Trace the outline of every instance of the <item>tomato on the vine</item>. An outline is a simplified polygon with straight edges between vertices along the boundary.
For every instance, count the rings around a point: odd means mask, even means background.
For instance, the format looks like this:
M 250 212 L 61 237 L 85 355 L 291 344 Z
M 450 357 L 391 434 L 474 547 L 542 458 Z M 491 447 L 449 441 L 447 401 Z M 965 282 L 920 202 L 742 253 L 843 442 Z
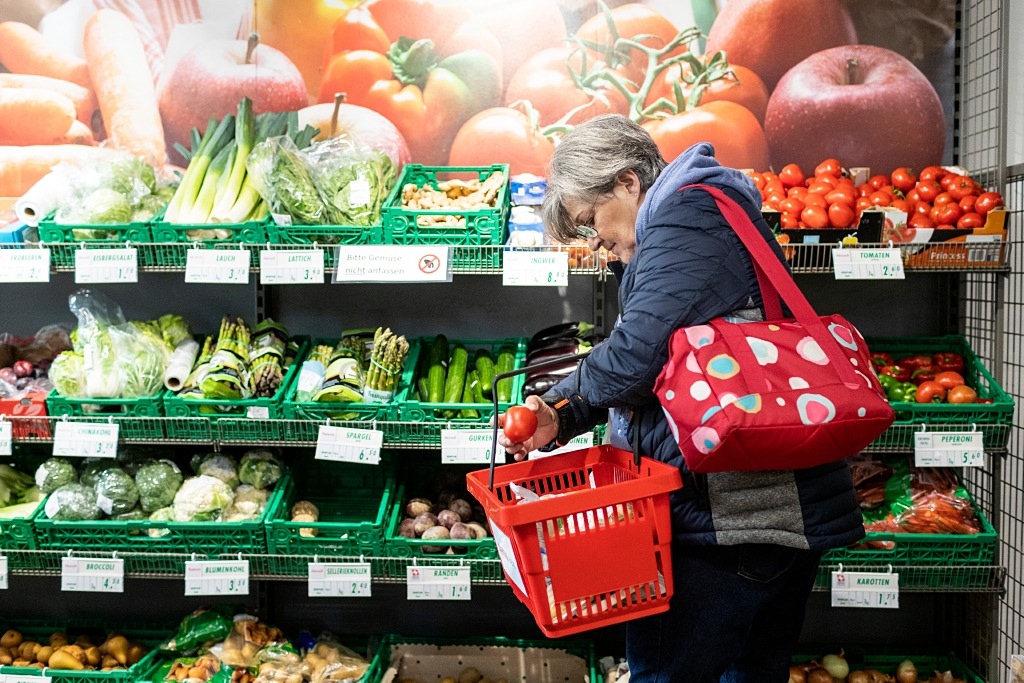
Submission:
M 523 443 L 533 436 L 537 429 L 538 423 L 536 413 L 527 406 L 518 405 L 509 407 L 503 416 L 502 425 L 505 437 L 512 443 Z
M 691 146 L 699 142 L 709 142 L 714 145 L 717 160 L 724 166 L 735 168 L 765 168 L 769 166 L 769 150 L 764 132 L 754 115 L 746 108 L 734 102 L 716 101 L 701 105 L 693 109 L 663 118 L 652 119 L 641 124 L 651 135 L 665 159 L 670 162 Z
M 547 172 L 547 167 L 554 150 L 554 144 L 541 133 L 524 113 L 516 109 L 499 107 L 484 110 L 469 119 L 458 131 L 452 143 L 449 158 L 449 166 L 488 166 L 497 158 L 509 162 L 511 174 L 528 173 L 544 176 Z

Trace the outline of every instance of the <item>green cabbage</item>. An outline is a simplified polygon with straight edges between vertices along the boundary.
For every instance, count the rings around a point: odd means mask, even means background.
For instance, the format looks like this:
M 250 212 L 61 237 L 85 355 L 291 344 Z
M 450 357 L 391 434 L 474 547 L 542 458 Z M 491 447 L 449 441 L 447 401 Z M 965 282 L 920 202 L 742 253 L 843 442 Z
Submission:
M 81 203 L 63 207 L 57 211 L 55 219 L 56 223 L 73 224 L 101 224 L 124 223 L 130 222 L 132 211 L 132 202 L 125 196 L 113 188 L 101 187 L 86 195 Z
M 45 494 L 50 494 L 67 484 L 76 483 L 78 479 L 74 466 L 68 461 L 62 458 L 52 457 L 43 462 L 35 472 L 35 484 Z
M 83 395 L 85 382 L 84 375 L 84 356 L 74 351 L 64 351 L 55 358 L 49 369 L 48 374 L 49 379 L 59 394 L 70 397 L 75 397 Z
M 182 484 L 183 478 L 177 467 L 168 461 L 157 461 L 142 466 L 136 474 L 135 481 L 139 496 L 140 505 L 143 511 L 151 513 L 160 509 L 171 505 L 178 490 Z

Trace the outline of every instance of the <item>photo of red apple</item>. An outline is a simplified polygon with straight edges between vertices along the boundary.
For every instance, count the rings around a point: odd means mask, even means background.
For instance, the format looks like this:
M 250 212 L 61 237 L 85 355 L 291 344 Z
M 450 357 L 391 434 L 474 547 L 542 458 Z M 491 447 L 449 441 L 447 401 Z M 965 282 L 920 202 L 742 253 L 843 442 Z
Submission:
M 349 104 L 320 103 L 298 110 L 298 123 L 300 128 L 308 125 L 320 131 L 314 139 L 323 140 L 344 135 L 355 143 L 383 151 L 388 154 L 397 166 L 401 166 L 410 161 L 410 154 L 407 144 L 399 130 L 384 116 L 368 108 Z
M 781 80 L 770 98 L 765 119 L 765 129 L 774 168 L 780 168 L 789 162 L 809 169 L 825 157 L 838 157 L 849 167 L 869 167 L 873 174 L 888 174 L 898 167 L 922 168 L 941 160 L 945 145 L 945 126 L 942 105 L 932 84 L 908 59 L 887 49 L 864 45 L 850 45 L 829 49 L 812 55 L 791 69 Z
M 717 51 L 725 51 L 729 62 L 745 66 L 757 74 L 770 92 L 789 69 L 812 54 L 833 47 L 858 43 L 856 29 L 843 0 L 730 0 L 715 19 L 708 34 L 705 54 L 710 55 Z
M 188 147 L 190 131 L 194 128 L 203 131 L 211 117 L 219 118 L 236 112 L 240 100 L 247 96 L 252 100 L 254 113 L 298 110 L 309 104 L 309 95 L 301 74 L 288 57 L 278 50 L 267 45 L 256 45 L 249 50 L 254 41 L 232 40 L 209 41 L 187 52 L 175 66 L 158 94 L 159 106 L 169 153 L 175 142 Z

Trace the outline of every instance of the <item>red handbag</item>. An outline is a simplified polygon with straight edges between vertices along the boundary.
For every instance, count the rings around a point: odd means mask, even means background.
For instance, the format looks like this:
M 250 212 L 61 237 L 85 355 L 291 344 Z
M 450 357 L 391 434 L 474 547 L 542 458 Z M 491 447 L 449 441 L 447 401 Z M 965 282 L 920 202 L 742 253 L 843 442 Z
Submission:
M 763 300 L 767 322 L 749 322 L 726 316 L 675 331 L 670 339 L 669 358 L 656 382 L 655 390 L 689 470 L 696 473 L 736 471 L 803 469 L 843 459 L 864 449 L 894 421 L 894 414 L 873 371 L 866 342 L 853 325 L 840 315 L 818 316 L 778 258 L 742 208 L 719 189 L 701 185 L 691 185 L 712 194 L 719 209 L 751 255 Z M 793 313 L 794 319 L 783 319 L 780 295 Z

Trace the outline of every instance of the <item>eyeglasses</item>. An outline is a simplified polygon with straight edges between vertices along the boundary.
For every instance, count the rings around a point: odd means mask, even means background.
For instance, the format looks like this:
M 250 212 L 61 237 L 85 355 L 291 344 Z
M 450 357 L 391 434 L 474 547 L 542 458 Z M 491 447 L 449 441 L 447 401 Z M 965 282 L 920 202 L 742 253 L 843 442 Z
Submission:
M 591 206 L 589 213 L 590 218 L 585 221 L 581 221 L 581 224 L 575 226 L 576 233 L 579 238 L 588 239 L 598 236 L 598 232 L 592 225 L 595 219 L 597 206 L 598 202 L 594 202 Z

